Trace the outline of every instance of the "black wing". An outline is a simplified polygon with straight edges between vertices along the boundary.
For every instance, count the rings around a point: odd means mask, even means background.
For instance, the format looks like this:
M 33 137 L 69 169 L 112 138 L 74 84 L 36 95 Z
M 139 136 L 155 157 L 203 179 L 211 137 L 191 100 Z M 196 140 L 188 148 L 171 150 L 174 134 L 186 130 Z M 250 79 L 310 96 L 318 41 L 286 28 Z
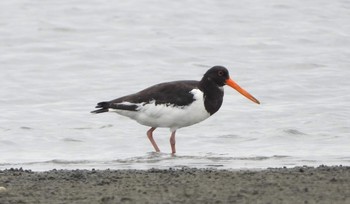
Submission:
M 190 104 L 194 101 L 193 94 L 189 92 L 198 87 L 199 81 L 175 81 L 173 82 L 168 82 L 155 85 L 145 89 L 137 93 L 118 98 L 110 101 L 105 102 L 101 102 L 97 104 L 96 108 L 101 108 L 98 110 L 92 111 L 92 113 L 98 113 L 107 112 L 109 108 L 119 109 L 126 110 L 135 111 L 140 103 L 150 103 L 154 101 L 157 104 L 162 104 L 178 106 L 185 106 Z

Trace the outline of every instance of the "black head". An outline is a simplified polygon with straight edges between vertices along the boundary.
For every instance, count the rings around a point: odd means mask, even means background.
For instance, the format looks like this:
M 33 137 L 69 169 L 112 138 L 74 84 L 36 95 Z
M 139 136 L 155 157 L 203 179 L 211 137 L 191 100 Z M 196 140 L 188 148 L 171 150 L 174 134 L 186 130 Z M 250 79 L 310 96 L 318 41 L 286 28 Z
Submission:
M 215 66 L 211 68 L 204 74 L 203 79 L 214 82 L 216 84 L 220 87 L 226 85 L 227 78 L 228 80 L 229 78 L 229 73 L 227 69 L 225 67 L 221 66 Z
M 201 81 L 202 86 L 208 86 L 213 87 L 213 83 L 214 84 L 220 87 L 227 85 L 233 88 L 246 97 L 252 101 L 258 104 L 260 104 L 261 103 L 250 94 L 242 88 L 235 82 L 229 77 L 229 75 L 228 71 L 225 67 L 221 66 L 215 66 L 211 68 L 204 74 L 204 75 Z

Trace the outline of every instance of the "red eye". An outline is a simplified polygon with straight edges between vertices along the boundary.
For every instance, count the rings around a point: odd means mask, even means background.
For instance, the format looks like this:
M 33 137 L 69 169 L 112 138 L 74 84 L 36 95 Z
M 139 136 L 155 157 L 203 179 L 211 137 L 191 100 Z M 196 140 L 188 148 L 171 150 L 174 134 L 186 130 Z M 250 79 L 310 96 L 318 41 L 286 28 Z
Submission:
M 221 76 L 225 75 L 224 74 L 224 72 L 222 71 L 218 71 L 218 75 Z

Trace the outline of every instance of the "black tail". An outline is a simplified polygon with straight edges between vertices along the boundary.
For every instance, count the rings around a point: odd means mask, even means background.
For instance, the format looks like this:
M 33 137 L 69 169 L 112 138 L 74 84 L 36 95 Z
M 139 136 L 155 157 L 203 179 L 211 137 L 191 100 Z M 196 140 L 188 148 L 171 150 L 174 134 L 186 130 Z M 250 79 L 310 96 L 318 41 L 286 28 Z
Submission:
M 92 111 L 90 112 L 93 113 L 97 114 L 99 113 L 108 112 L 110 107 L 110 103 L 108 102 L 100 102 L 100 104 L 99 102 L 95 108 L 100 108 L 100 109 Z

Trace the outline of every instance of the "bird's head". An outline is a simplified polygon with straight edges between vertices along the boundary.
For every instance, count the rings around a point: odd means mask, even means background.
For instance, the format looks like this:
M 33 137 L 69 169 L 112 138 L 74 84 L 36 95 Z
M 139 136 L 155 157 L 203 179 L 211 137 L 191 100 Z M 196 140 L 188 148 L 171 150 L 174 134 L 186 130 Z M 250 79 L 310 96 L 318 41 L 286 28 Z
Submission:
M 217 86 L 221 87 L 225 85 L 227 85 L 233 88 L 246 97 L 255 103 L 260 104 L 260 102 L 250 94 L 242 88 L 235 82 L 230 78 L 228 70 L 225 67 L 221 66 L 215 66 L 211 68 L 205 73 L 203 78 L 207 80 L 211 81 L 217 85 Z

